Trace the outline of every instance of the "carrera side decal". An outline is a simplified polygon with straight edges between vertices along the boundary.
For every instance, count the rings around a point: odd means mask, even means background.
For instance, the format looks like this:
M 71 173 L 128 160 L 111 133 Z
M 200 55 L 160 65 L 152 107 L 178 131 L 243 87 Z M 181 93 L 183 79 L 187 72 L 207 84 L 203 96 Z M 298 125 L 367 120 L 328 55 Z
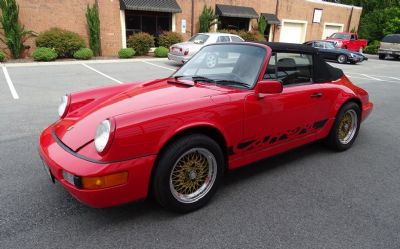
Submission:
M 284 141 L 293 139 L 313 133 L 323 128 L 329 119 L 325 119 L 323 120 L 314 122 L 313 124 L 308 124 L 304 127 L 297 127 L 291 130 L 287 130 L 286 132 L 280 132 L 275 135 L 265 135 L 263 139 L 245 141 L 240 143 L 236 146 L 232 146 L 228 147 L 228 155 L 230 156 L 234 155 L 238 153 L 250 151 L 256 148 L 277 144 Z

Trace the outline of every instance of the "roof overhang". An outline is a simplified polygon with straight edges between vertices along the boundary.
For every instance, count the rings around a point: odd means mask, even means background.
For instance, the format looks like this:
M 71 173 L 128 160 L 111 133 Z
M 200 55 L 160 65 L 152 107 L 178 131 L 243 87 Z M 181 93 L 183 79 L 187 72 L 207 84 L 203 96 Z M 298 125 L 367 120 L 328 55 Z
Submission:
M 178 13 L 182 12 L 182 11 L 176 0 L 120 0 L 120 6 L 121 10 L 129 10 L 146 11 L 161 12 Z
M 217 4 L 216 7 L 216 12 L 218 16 L 227 17 L 247 18 L 252 19 L 257 19 L 259 16 L 255 10 L 253 8 L 249 7 L 240 6 L 226 5 Z
M 275 25 L 280 25 L 281 23 L 280 21 L 275 14 L 267 13 L 261 13 L 261 17 L 262 15 L 266 20 L 268 24 Z

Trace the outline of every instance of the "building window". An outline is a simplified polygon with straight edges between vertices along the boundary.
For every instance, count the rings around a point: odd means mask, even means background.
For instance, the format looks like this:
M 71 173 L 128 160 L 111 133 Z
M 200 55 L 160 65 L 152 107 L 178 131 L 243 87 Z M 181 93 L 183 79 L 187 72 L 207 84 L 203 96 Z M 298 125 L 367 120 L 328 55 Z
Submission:
M 220 29 L 239 30 L 246 30 L 246 32 L 249 28 L 249 25 L 250 19 L 246 18 L 229 17 L 225 17 L 221 16 L 219 19 L 220 23 L 221 21 Z
M 172 21 L 172 13 L 160 12 L 134 11 L 125 10 L 126 34 L 127 37 L 139 32 L 144 32 L 148 33 L 152 35 L 156 38 L 156 46 L 158 43 L 158 38 L 160 34 L 166 31 L 171 31 Z

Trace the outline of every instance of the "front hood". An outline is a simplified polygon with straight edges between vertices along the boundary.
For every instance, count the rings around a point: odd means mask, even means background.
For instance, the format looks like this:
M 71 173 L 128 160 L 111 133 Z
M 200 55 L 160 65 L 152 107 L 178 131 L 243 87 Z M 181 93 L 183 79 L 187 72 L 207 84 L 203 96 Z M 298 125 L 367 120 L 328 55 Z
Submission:
M 96 130 L 99 123 L 104 120 L 121 114 L 128 113 L 150 109 L 160 106 L 191 100 L 195 100 L 204 97 L 216 95 L 227 90 L 208 87 L 203 85 L 187 86 L 189 85 L 170 84 L 166 78 L 162 80 L 155 81 L 134 86 L 127 90 L 112 96 L 101 102 L 83 107 L 68 114 L 64 119 L 60 120 L 54 125 L 55 133 L 62 142 L 71 149 L 76 151 L 93 140 L 95 135 Z

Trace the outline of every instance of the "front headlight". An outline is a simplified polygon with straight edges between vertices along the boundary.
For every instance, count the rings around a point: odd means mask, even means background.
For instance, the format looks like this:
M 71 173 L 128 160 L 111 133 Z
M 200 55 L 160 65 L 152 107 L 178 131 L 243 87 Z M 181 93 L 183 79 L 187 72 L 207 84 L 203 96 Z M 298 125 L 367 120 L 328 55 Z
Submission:
M 66 117 L 64 116 L 67 114 L 68 106 L 70 101 L 69 100 L 69 96 L 67 95 L 65 95 L 61 97 L 61 101 L 58 107 L 58 114 L 60 118 Z
M 98 153 L 102 153 L 105 152 L 106 147 L 108 146 L 111 140 L 111 123 L 109 119 L 102 121 L 98 126 L 97 128 L 95 137 L 94 142 L 96 149 Z
M 356 55 L 352 53 L 349 55 L 352 57 L 356 57 Z

